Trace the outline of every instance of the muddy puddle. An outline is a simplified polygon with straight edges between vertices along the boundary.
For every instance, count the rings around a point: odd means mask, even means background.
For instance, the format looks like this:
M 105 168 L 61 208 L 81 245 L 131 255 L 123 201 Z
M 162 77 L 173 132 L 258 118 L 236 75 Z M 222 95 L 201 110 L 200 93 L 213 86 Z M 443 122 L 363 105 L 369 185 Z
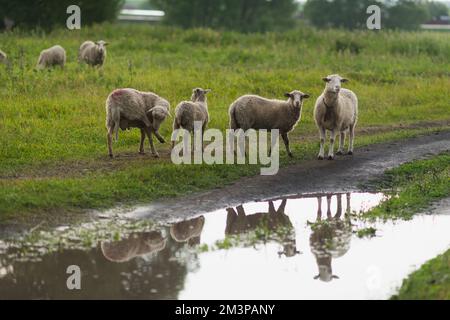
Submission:
M 35 299 L 48 298 L 77 299 L 81 298 L 116 299 L 385 299 L 390 297 L 408 274 L 426 261 L 445 251 L 450 245 L 450 215 L 418 215 L 409 221 L 371 222 L 358 217 L 387 198 L 382 193 L 347 193 L 349 194 L 308 195 L 263 202 L 248 203 L 241 206 L 215 211 L 167 226 L 157 227 L 151 224 L 131 226 L 125 221 L 108 222 L 102 227 L 87 224 L 74 231 L 69 227 L 27 238 L 27 243 L 0 241 L 0 299 L 29 298 Z M 81 290 L 68 290 L 66 269 L 72 265 L 80 266 L 81 274 Z

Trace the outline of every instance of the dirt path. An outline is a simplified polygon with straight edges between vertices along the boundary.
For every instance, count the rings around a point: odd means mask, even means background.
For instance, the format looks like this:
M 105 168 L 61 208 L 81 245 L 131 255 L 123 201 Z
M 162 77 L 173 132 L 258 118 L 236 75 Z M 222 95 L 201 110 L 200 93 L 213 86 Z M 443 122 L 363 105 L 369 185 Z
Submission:
M 367 184 L 370 180 L 382 175 L 384 171 L 410 161 L 415 160 L 450 150 L 450 131 L 399 141 L 373 145 L 358 149 L 353 157 L 348 156 L 340 157 L 333 161 L 306 161 L 300 164 L 282 168 L 276 176 L 258 176 L 242 179 L 230 185 L 209 191 L 161 202 L 155 202 L 144 208 L 139 208 L 128 214 L 129 217 L 148 218 L 164 221 L 171 221 L 183 219 L 190 216 L 238 205 L 243 203 L 305 193 L 336 192 L 354 191 L 360 189 L 362 184 Z
M 59 162 L 52 164 L 35 165 L 12 172 L 5 173 L 0 172 L 0 181 L 7 181 L 35 179 L 35 180 L 53 178 L 73 178 L 82 177 L 89 174 L 96 173 L 100 174 L 146 164 L 151 165 L 170 161 L 170 149 L 165 145 L 157 145 L 161 158 L 157 159 L 153 158 L 148 152 L 146 155 L 140 155 L 136 152 L 124 152 L 116 154 L 115 158 L 111 159 L 107 156 L 105 147 L 105 154 L 97 158 L 80 160 L 71 160 Z M 450 126 L 450 120 L 441 120 L 439 121 L 424 121 L 416 123 L 401 125 L 376 126 L 357 128 L 357 137 L 405 129 L 440 128 Z M 291 143 L 303 143 L 318 140 L 316 131 L 297 135 L 292 135 L 291 139 Z

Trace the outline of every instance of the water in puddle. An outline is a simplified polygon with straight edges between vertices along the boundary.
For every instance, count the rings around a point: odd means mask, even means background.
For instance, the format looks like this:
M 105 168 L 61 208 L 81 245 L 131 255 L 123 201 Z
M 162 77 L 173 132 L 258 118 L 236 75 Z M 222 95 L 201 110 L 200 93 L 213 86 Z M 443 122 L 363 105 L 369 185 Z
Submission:
M 89 298 L 134 299 L 380 299 L 389 298 L 407 275 L 418 266 L 446 250 L 450 243 L 450 215 L 420 215 L 408 221 L 370 223 L 351 218 L 349 212 L 362 213 L 377 205 L 384 198 L 384 194 L 354 193 L 346 194 L 308 196 L 256 203 L 216 211 L 154 231 L 135 232 L 118 241 L 100 242 L 91 250 L 67 249 L 41 254 L 39 261 L 18 258 L 7 249 L 0 253 L 0 299 L 27 298 L 59 298 L 66 299 Z M 78 265 L 82 271 L 81 290 L 68 290 L 66 268 L 71 265 Z M 377 236 L 371 239 L 358 237 L 354 231 L 370 226 L 377 228 Z M 258 235 L 276 233 L 275 237 L 265 237 L 266 241 L 255 241 Z

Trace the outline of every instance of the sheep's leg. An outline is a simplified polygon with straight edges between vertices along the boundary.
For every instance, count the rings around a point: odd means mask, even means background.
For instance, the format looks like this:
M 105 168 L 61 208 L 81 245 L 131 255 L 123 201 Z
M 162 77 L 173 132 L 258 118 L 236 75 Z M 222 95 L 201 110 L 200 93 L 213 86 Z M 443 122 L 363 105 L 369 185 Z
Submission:
M 339 155 L 343 155 L 344 153 L 345 137 L 346 139 L 345 131 L 343 131 L 340 133 L 339 148 L 336 154 Z
M 145 135 L 144 129 L 140 129 L 141 133 L 140 145 L 139 150 L 139 154 L 143 155 L 144 153 L 145 155 L 144 149 Z
M 159 155 L 157 151 L 155 149 L 152 137 L 152 130 L 150 128 L 146 127 L 145 131 L 146 131 L 149 141 L 152 155 L 157 158 L 159 157 Z
M 332 218 L 331 209 L 331 205 L 332 195 L 328 194 L 330 195 L 327 195 L 327 218 L 330 219 Z
M 282 133 L 281 136 L 284 142 L 288 156 L 292 158 L 293 156 L 293 155 L 290 149 L 289 143 L 289 139 L 287 133 Z
M 334 146 L 336 135 L 336 134 L 335 130 L 331 130 L 330 133 L 330 143 L 328 157 L 329 160 L 333 160 L 334 158 Z
M 354 125 L 351 125 L 349 129 L 350 134 L 349 135 L 350 139 L 349 137 L 349 146 L 348 153 L 349 155 L 353 155 L 353 151 L 354 135 Z
M 324 158 L 324 147 L 326 135 L 326 132 L 324 127 L 320 127 L 319 129 L 320 137 L 320 149 L 318 157 L 319 160 L 323 160 Z
M 338 194 L 337 197 L 337 209 L 336 213 L 334 217 L 336 219 L 340 219 L 340 218 L 342 214 L 342 194 Z
M 317 196 L 318 204 L 318 209 L 317 213 L 316 222 L 320 222 L 321 221 L 322 213 L 322 198 L 320 195 L 318 198 Z
M 112 142 L 113 128 L 109 128 L 108 131 L 107 136 L 107 140 L 109 155 L 110 158 L 113 158 L 112 146 Z
M 165 143 L 165 139 L 160 135 L 158 131 L 154 130 L 153 131 L 153 132 L 158 140 L 159 140 L 160 143 Z

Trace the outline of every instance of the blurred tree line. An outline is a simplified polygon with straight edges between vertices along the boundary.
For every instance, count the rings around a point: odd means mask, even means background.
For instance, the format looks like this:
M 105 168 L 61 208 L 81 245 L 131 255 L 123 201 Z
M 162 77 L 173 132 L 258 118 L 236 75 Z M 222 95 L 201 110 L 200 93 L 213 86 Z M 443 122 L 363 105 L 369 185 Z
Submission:
M 199 27 L 206 27 L 233 30 L 244 32 L 262 32 L 270 30 L 280 30 L 289 28 L 293 26 L 295 22 L 294 15 L 297 11 L 298 5 L 295 0 L 188 0 L 150 0 L 151 4 L 162 10 L 166 13 L 165 19 L 166 23 L 186 28 Z
M 401 29 L 411 30 L 419 28 L 421 24 L 431 19 L 441 16 L 448 15 L 449 10 L 445 4 L 433 1 L 413 0 L 400 0 L 396 1 L 392 0 L 383 1 L 377 0 L 308 0 L 305 5 L 304 10 L 305 17 L 315 26 L 320 27 L 340 27 L 349 29 L 364 28 L 368 17 L 366 10 L 369 5 L 377 4 L 381 10 L 381 20 L 382 28 Z
M 207 27 L 219 29 L 237 30 L 243 32 L 250 32 L 286 29 L 295 25 L 295 17 L 299 15 L 299 3 L 294 0 L 149 0 L 153 6 L 166 12 L 165 23 L 187 28 L 198 27 Z M 375 4 L 381 8 L 382 18 L 381 16 L 382 28 L 403 29 L 417 29 L 423 23 L 433 17 L 448 14 L 448 8 L 442 3 L 423 0 L 308 0 L 303 7 L 303 16 L 313 25 L 317 27 L 336 27 L 349 29 L 366 28 L 366 22 L 369 15 L 365 12 L 369 6 Z
M 83 25 L 106 21 L 111 21 L 115 19 L 125 0 L 0 0 L 0 28 L 5 28 L 5 24 L 13 23 L 15 27 L 26 29 L 33 29 L 40 28 L 45 30 L 49 30 L 56 26 L 66 26 L 66 21 L 69 16 L 66 12 L 68 6 L 73 5 L 78 5 L 81 10 L 81 23 Z

